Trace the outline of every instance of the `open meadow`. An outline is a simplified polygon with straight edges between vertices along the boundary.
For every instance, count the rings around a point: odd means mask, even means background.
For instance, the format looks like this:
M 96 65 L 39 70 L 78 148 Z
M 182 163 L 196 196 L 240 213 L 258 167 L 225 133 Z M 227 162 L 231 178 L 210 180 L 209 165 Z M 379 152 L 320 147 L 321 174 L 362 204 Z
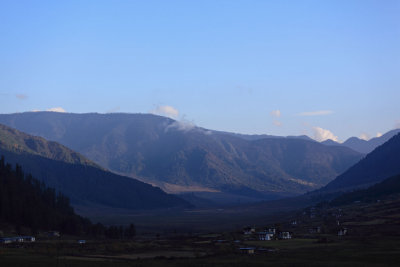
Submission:
M 156 240 L 124 242 L 116 241 L 93 241 L 81 246 L 71 242 L 60 240 L 56 245 L 43 242 L 39 242 L 31 246 L 21 247 L 2 247 L 0 251 L 0 261 L 3 266 L 143 266 L 289 266 L 397 266 L 400 259 L 400 243 L 398 239 L 388 238 L 384 239 L 352 238 L 341 239 L 337 238 L 329 243 L 322 243 L 315 239 L 301 239 L 266 241 L 246 241 L 240 244 L 229 241 L 222 243 L 215 242 L 208 237 L 197 236 L 195 237 L 183 237 L 173 240 Z M 242 246 L 254 246 L 260 250 L 251 255 L 241 253 L 238 248 Z

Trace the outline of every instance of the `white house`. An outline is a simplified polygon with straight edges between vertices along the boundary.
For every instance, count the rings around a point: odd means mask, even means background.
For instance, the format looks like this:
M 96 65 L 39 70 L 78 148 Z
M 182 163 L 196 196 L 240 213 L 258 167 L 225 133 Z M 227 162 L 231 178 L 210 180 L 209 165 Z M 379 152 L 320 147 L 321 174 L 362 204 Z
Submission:
M 23 240 L 23 242 L 35 242 L 36 241 L 35 237 L 31 236 L 23 236 L 21 237 Z
M 343 236 L 347 234 L 347 229 L 345 228 L 341 229 L 338 231 L 338 236 Z
M 280 232 L 279 237 L 279 238 L 284 239 L 291 239 L 292 237 L 290 233 L 291 232 Z
M 309 228 L 309 233 L 313 234 L 320 233 L 321 233 L 321 227 L 319 226 L 314 228 Z
M 274 235 L 274 233 L 265 231 L 264 232 L 260 232 L 256 233 L 258 234 L 258 240 L 265 241 L 267 241 L 272 240 L 272 239 Z

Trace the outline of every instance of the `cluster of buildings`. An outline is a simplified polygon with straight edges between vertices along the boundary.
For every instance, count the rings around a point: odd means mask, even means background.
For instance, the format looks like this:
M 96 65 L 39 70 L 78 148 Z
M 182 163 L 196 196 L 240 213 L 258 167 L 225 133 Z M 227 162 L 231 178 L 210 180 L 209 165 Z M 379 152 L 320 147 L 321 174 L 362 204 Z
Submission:
M 15 236 L 13 237 L 0 237 L 0 244 L 5 244 L 24 243 L 31 243 L 36 242 L 36 238 L 33 236 Z M 46 234 L 48 238 L 52 238 L 56 237 L 56 238 L 60 237 L 60 232 L 56 231 L 49 231 L 51 232 L 47 232 Z M 80 239 L 82 240 L 78 240 L 78 244 L 84 245 L 85 243 L 86 245 L 86 240 Z
M 0 244 L 4 244 L 19 243 L 28 242 L 26 243 L 35 242 L 36 240 L 36 238 L 32 236 L 18 236 L 14 237 L 6 237 L 0 238 Z
M 279 231 L 278 232 L 276 228 L 270 228 L 263 230 L 265 231 L 256 232 L 256 229 L 253 227 L 248 227 L 244 228 L 243 233 L 245 235 L 251 235 L 256 236 L 258 240 L 263 241 L 267 241 L 279 239 L 291 239 L 292 237 L 291 233 L 287 231 Z
M 0 244 L 4 244 L 21 243 L 29 243 L 36 242 L 36 237 L 32 236 L 15 236 L 13 237 L 0 237 Z M 47 237 L 51 238 L 52 237 L 60 237 L 60 232 L 56 231 L 48 231 L 50 232 L 43 233 L 48 236 Z M 0 232 L 1 234 L 2 236 L 2 232 Z

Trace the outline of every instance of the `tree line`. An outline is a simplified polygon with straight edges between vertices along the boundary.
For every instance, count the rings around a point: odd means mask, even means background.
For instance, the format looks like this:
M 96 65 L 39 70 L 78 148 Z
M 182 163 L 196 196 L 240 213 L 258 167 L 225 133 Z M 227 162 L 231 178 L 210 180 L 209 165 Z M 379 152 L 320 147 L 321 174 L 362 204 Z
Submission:
M 3 155 L 0 159 L 0 222 L 13 225 L 17 234 L 21 234 L 22 229 L 26 228 L 30 229 L 32 235 L 36 235 L 40 231 L 58 231 L 63 234 L 86 236 L 97 238 L 126 239 L 130 239 L 134 237 L 136 233 L 135 225 L 131 223 L 128 227 L 118 226 L 111 226 L 107 227 L 99 223 L 94 224 L 88 219 L 78 215 L 75 213 L 68 197 L 52 188 L 47 187 L 44 183 L 35 178 L 30 174 L 25 174 L 21 166 L 17 163 L 14 169 L 9 163 L 6 163 Z

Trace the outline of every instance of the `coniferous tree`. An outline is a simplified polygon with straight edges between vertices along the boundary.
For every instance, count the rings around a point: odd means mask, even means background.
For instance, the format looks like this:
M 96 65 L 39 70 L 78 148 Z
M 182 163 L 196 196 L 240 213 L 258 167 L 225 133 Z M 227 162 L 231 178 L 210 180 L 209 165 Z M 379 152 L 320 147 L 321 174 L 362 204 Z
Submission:
M 0 223 L 6 223 L 14 225 L 17 233 L 20 235 L 23 228 L 30 228 L 33 235 L 41 231 L 57 230 L 64 234 L 81 235 L 85 235 L 99 238 L 103 237 L 115 239 L 132 238 L 136 233 L 135 227 L 132 223 L 128 228 L 114 226 L 106 227 L 99 223 L 93 224 L 87 219 L 75 214 L 70 202 L 69 198 L 52 188 L 47 187 L 44 183 L 36 179 L 29 174 L 24 174 L 22 167 L 17 163 L 14 170 L 11 165 L 6 163 L 3 155 L 0 159 Z

